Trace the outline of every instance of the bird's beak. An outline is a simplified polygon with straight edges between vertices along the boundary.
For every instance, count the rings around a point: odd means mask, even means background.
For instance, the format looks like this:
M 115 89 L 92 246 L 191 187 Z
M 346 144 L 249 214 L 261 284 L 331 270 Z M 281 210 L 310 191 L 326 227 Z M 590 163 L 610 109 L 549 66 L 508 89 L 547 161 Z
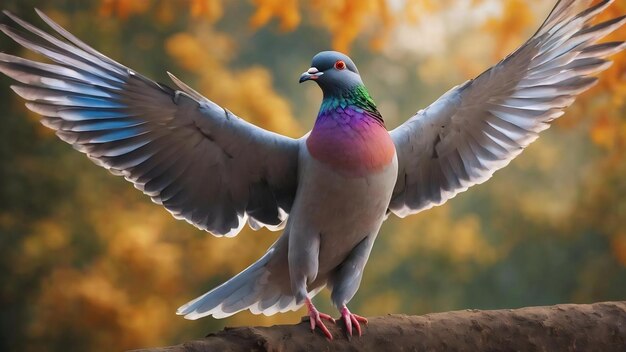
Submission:
M 300 76 L 299 83 L 301 83 L 310 80 L 314 80 L 318 79 L 322 74 L 323 76 L 323 72 L 320 72 L 317 68 L 313 67 L 311 67 L 305 72 Z

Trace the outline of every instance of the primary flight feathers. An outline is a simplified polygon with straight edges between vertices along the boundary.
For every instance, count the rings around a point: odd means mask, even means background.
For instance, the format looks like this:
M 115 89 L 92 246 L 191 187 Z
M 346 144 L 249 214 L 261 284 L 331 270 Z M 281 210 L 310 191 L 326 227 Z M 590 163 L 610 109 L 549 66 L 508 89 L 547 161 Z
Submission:
M 612 0 L 605 0 L 579 13 L 573 11 L 582 6 L 587 6 L 591 1 L 564 0 L 559 2 L 549 17 L 534 36 L 508 57 L 476 78 L 452 89 L 427 108 L 421 111 L 391 133 L 397 148 L 399 163 L 399 177 L 390 206 L 391 211 L 402 217 L 442 204 L 459 193 L 490 178 L 494 172 L 505 166 L 538 137 L 538 133 L 548 128 L 551 121 L 563 115 L 564 109 L 571 105 L 577 96 L 597 82 L 597 78 L 592 76 L 608 68 L 612 64 L 604 58 L 625 49 L 625 42 L 612 42 L 599 44 L 595 43 L 625 23 L 625 18 L 621 17 L 595 25 L 590 24 L 594 17 L 609 6 Z
M 102 55 L 62 28 L 41 12 L 37 11 L 43 20 L 66 40 L 58 39 L 6 12 L 9 17 L 29 32 L 24 33 L 3 24 L 0 29 L 23 46 L 52 59 L 56 64 L 44 64 L 0 52 L 0 71 L 22 83 L 11 88 L 28 102 L 26 107 L 44 116 L 41 123 L 55 130 L 60 138 L 115 175 L 121 175 L 150 197 L 156 204 L 161 204 L 176 217 L 217 235 L 235 236 L 247 221 L 254 227 L 280 228 L 291 206 L 297 184 L 298 141 L 262 129 L 244 121 L 181 84 L 179 91 L 155 82 Z

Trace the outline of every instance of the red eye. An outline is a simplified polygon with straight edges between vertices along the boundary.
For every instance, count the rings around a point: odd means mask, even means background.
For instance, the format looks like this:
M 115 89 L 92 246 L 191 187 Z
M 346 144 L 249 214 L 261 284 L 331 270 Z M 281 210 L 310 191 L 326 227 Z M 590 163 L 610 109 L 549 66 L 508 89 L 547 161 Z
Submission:
M 340 60 L 338 60 L 334 65 L 335 69 L 340 70 L 342 70 L 346 68 L 346 65 L 344 61 Z

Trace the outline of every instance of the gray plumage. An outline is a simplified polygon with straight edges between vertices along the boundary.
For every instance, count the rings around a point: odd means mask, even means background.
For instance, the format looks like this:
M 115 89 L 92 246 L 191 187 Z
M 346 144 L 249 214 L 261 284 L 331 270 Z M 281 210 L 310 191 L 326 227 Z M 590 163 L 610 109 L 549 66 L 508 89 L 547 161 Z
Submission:
M 282 213 L 290 210 L 296 186 L 298 144 L 296 140 L 263 130 L 242 120 L 181 84 L 178 91 L 152 81 L 95 51 L 40 12 L 42 19 L 69 42 L 62 41 L 5 12 L 12 19 L 32 34 L 30 38 L 3 24 L 0 30 L 24 46 L 53 60 L 57 65 L 44 64 L 0 53 L 0 71 L 22 83 L 12 86 L 12 90 L 28 101 L 27 108 L 43 115 L 42 123 L 56 131 L 57 136 L 114 174 L 123 176 L 158 204 L 162 205 L 176 217 L 217 235 L 235 236 L 247 220 L 256 225 L 280 227 L 284 220 Z
M 505 166 L 538 137 L 538 133 L 548 128 L 553 120 L 563 115 L 564 109 L 570 106 L 578 95 L 596 83 L 598 78 L 591 76 L 608 68 L 612 64 L 604 58 L 625 49 L 624 42 L 594 44 L 600 39 L 624 24 L 624 16 L 591 27 L 590 21 L 613 2 L 605 0 L 590 8 L 591 1 L 562 0 L 558 3 L 548 18 L 533 37 L 508 57 L 476 78 L 452 89 L 426 109 L 420 111 L 405 123 L 390 133 L 396 145 L 400 163 L 398 180 L 390 206 L 392 212 L 401 218 L 441 204 L 472 186 L 486 181 L 499 169 Z M 582 12 L 575 12 L 582 7 Z
M 605 58 L 626 48 L 624 42 L 595 43 L 626 22 L 623 17 L 592 26 L 590 21 L 613 1 L 605 0 L 590 8 L 590 1 L 561 0 L 535 35 L 511 55 L 476 78 L 454 88 L 386 136 L 392 139 L 396 152 L 387 164 L 350 177 L 318 159 L 310 134 L 296 140 L 261 129 L 218 106 L 170 74 L 177 90 L 150 80 L 94 50 L 38 11 L 42 19 L 63 39 L 52 36 L 6 12 L 26 33 L 2 24 L 0 29 L 15 41 L 55 62 L 47 65 L 0 52 L 0 71 L 19 82 L 11 88 L 27 101 L 26 107 L 44 116 L 41 123 L 55 130 L 58 136 L 99 165 L 129 181 L 176 217 L 218 236 L 235 236 L 247 222 L 254 230 L 264 226 L 274 230 L 284 228 L 284 232 L 263 257 L 235 277 L 179 308 L 178 313 L 190 319 L 211 315 L 219 319 L 247 309 L 256 314 L 272 314 L 296 309 L 326 286 L 332 287 L 332 300 L 337 307 L 344 307 L 357 291 L 367 259 L 379 229 L 389 211 L 402 217 L 439 205 L 475 184 L 484 182 L 513 159 L 574 102 L 575 97 L 598 81 L 593 76 L 611 65 Z M 316 58 L 323 63 L 303 74 L 301 81 L 318 80 L 326 95 L 345 95 L 347 85 L 362 84 L 356 65 L 343 54 L 327 51 Z M 336 111 L 353 118 L 354 112 L 337 102 Z M 372 123 L 383 120 L 372 112 Z M 334 63 L 346 62 L 345 69 Z M 363 104 L 374 104 L 366 97 Z

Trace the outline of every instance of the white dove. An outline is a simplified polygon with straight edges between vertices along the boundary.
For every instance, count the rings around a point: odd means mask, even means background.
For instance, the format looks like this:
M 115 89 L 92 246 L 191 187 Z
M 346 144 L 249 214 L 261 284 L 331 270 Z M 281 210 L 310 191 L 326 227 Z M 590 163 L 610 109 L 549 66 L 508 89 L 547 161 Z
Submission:
M 323 91 L 323 101 L 313 129 L 300 139 L 293 139 L 256 127 L 215 104 L 170 74 L 177 89 L 152 81 L 91 48 L 39 11 L 39 15 L 60 37 L 53 36 L 6 12 L 25 32 L 3 24 L 0 29 L 23 46 L 52 60 L 55 64 L 40 63 L 0 52 L 0 71 L 20 82 L 11 88 L 26 100 L 26 107 L 44 116 L 42 123 L 97 164 L 126 179 L 175 216 L 217 236 L 235 236 L 247 222 L 253 228 L 285 229 L 279 238 L 260 259 L 228 281 L 179 308 L 177 313 L 191 320 L 207 316 L 223 318 L 243 310 L 270 315 L 307 306 L 312 331 L 318 326 L 329 339 L 333 338 L 321 319 L 335 320 L 317 310 L 310 299 L 327 286 L 351 337 L 353 326 L 361 335 L 361 323 L 367 320 L 349 311 L 347 305 L 359 287 L 363 271 L 381 225 L 389 213 L 402 217 L 442 204 L 461 192 L 490 178 L 495 171 L 505 166 L 571 105 L 577 96 L 597 82 L 593 76 L 611 66 L 605 58 L 626 48 L 624 42 L 595 43 L 626 22 L 622 17 L 592 26 L 593 18 L 608 7 L 612 1 L 560 0 L 536 34 L 508 57 L 474 79 L 457 86 L 389 133 L 352 60 L 344 54 L 330 51 L 318 53 L 299 82 L 314 80 Z

